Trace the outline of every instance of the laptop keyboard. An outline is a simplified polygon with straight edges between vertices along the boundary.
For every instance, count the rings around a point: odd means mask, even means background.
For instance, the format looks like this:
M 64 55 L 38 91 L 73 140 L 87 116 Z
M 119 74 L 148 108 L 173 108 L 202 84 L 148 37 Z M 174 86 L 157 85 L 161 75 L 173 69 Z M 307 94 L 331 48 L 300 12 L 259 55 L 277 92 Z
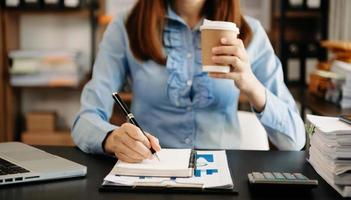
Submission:
M 1 158 L 0 159 L 0 176 L 3 175 L 13 174 L 24 173 L 29 172 L 29 171 L 23 168 L 8 161 Z

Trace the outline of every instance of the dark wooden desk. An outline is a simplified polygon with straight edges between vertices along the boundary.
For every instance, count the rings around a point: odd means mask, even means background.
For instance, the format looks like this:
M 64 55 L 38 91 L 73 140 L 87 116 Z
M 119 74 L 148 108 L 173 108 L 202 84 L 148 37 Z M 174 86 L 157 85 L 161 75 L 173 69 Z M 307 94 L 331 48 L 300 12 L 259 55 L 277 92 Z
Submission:
M 322 200 L 325 199 L 341 199 L 340 195 L 315 173 L 313 169 L 306 161 L 305 156 L 305 152 L 290 152 L 276 151 L 272 152 L 256 151 L 239 151 L 233 150 L 227 151 L 228 161 L 231 168 L 234 181 L 240 193 L 236 195 L 190 194 L 140 193 L 121 193 L 117 192 L 109 193 L 99 193 L 98 189 L 103 179 L 111 169 L 115 163 L 115 159 L 109 157 L 88 155 L 75 148 L 69 147 L 39 147 L 49 152 L 66 158 L 87 166 L 88 170 L 87 176 L 83 178 L 44 182 L 30 183 L 18 185 L 11 185 L 0 187 L 0 199 L 6 200 L 19 199 L 48 199 L 52 200 L 85 199 L 124 199 L 157 200 L 161 199 L 174 200 L 179 199 L 183 200 L 192 199 L 192 200 L 219 199 L 223 200 L 230 199 L 314 199 Z M 289 195 L 260 195 L 250 192 L 246 174 L 253 171 L 273 171 L 296 172 L 301 172 L 311 178 L 319 180 L 319 186 L 310 193 L 303 196 L 296 197 Z
M 307 109 L 309 109 L 313 114 L 325 116 L 331 116 L 335 117 L 344 114 L 351 114 L 351 109 L 343 109 L 339 106 L 330 102 L 325 101 L 322 97 L 318 97 L 310 93 L 306 87 L 289 87 L 289 89 L 293 96 L 296 101 L 300 102 L 301 106 L 301 115 L 304 120 L 306 108 Z

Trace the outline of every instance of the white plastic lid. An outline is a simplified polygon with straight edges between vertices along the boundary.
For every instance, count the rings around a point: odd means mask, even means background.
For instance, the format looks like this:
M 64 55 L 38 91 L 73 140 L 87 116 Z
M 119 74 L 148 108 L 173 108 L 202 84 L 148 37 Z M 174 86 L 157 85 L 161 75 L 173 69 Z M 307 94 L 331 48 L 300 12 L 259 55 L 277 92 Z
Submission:
M 204 19 L 204 21 L 200 28 L 201 31 L 205 29 L 212 29 L 225 30 L 229 30 L 234 31 L 238 33 L 239 33 L 239 29 L 236 25 L 236 24 L 232 22 L 222 21 L 215 21 Z

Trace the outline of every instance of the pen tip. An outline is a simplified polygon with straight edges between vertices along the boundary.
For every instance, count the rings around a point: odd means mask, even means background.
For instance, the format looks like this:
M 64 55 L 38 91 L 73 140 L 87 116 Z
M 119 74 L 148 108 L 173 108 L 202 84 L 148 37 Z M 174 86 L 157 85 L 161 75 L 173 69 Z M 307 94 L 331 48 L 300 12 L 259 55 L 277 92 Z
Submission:
M 160 159 L 156 153 L 154 154 L 155 156 L 158 160 L 159 162 L 160 160 Z

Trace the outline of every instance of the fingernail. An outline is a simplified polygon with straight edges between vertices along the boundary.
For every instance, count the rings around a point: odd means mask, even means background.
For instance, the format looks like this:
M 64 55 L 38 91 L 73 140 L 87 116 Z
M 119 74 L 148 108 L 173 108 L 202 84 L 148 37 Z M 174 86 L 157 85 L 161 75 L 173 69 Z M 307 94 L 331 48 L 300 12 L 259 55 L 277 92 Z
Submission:
M 213 55 L 212 60 L 216 60 L 216 56 L 214 56 Z
M 212 53 L 216 53 L 217 49 L 218 48 L 214 47 L 212 49 Z
M 221 38 L 221 43 L 225 44 L 227 41 L 227 39 L 225 38 Z

